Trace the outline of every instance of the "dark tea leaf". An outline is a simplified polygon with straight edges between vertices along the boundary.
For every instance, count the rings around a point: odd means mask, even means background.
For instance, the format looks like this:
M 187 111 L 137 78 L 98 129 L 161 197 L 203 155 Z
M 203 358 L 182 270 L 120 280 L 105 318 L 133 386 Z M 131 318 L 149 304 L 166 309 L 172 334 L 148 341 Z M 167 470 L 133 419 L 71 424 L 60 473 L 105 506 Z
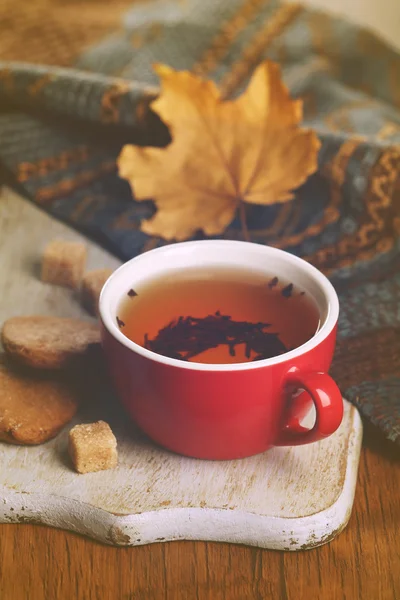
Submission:
M 291 296 L 293 292 L 293 287 L 294 287 L 292 283 L 290 283 L 290 284 L 283 288 L 281 293 L 283 294 L 281 295 L 287 298 L 291 297 Z
M 272 289 L 277 285 L 279 281 L 278 277 L 275 276 L 268 284 L 268 286 L 271 290 Z
M 235 364 L 268 358 L 279 355 L 303 344 L 313 336 L 319 325 L 319 310 L 310 294 L 301 295 L 301 290 L 275 272 L 263 273 L 242 268 L 217 266 L 213 268 L 185 269 L 167 272 L 154 279 L 141 283 L 139 289 L 133 286 L 125 293 L 117 312 L 120 319 L 124 324 L 122 331 L 129 339 L 159 354 L 178 359 L 208 364 Z
M 234 357 L 236 353 L 235 346 L 239 344 L 245 344 L 246 358 L 250 359 L 252 351 L 256 354 L 255 360 L 270 358 L 284 353 L 288 350 L 279 338 L 277 333 L 270 333 L 265 331 L 271 324 L 262 322 L 252 323 L 245 321 L 235 321 L 228 315 L 221 315 L 220 311 L 203 318 L 186 317 L 182 316 L 172 321 L 166 326 L 160 330 L 154 339 L 149 339 L 147 333 L 144 338 L 144 347 L 152 351 L 165 356 L 182 360 L 189 360 L 207 350 L 223 345 L 228 346 L 230 356 Z

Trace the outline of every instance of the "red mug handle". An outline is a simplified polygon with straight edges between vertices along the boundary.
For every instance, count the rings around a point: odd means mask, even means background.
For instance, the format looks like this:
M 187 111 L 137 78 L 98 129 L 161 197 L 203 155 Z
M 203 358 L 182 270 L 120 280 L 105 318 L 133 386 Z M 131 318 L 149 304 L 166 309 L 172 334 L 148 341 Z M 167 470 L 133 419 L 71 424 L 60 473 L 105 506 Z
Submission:
M 325 373 L 313 372 L 304 374 L 298 373 L 291 375 L 287 383 L 291 387 L 306 390 L 290 402 L 283 429 L 274 445 L 278 446 L 299 445 L 311 443 L 326 438 L 335 432 L 341 423 L 343 415 L 343 401 L 341 393 L 337 385 L 331 377 Z M 311 406 L 311 402 L 315 405 L 316 417 L 314 426 L 310 429 L 303 427 L 300 422 L 308 412 Z

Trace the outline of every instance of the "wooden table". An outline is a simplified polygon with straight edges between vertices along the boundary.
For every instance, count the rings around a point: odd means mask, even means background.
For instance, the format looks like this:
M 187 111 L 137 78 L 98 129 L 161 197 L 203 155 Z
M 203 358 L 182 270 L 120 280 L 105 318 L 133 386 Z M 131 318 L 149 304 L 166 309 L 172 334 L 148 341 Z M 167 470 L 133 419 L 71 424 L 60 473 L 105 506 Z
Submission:
M 224 544 L 197 542 L 177 542 L 130 548 L 115 548 L 102 545 L 74 534 L 35 525 L 0 525 L 0 600 L 223 600 L 299 600 L 311 598 L 319 600 L 400 600 L 400 450 L 382 438 L 377 430 L 367 425 L 360 465 L 358 485 L 353 513 L 347 529 L 328 545 L 309 551 L 293 553 L 284 553 Z

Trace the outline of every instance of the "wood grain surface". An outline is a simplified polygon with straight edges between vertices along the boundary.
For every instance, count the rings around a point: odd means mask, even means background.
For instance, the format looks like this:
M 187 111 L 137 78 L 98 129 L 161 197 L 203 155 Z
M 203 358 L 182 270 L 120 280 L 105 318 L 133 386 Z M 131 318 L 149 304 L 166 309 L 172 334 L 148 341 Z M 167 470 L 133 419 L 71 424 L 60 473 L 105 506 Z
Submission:
M 382 438 L 374 428 L 367 425 L 359 470 L 359 480 L 352 517 L 346 530 L 328 545 L 310 551 L 285 553 L 228 544 L 204 542 L 176 542 L 129 548 L 116 548 L 105 546 L 74 534 L 30 524 L 0 525 L 0 600 L 222 600 L 265 600 L 300 600 L 312 598 L 318 600 L 400 600 L 400 450 Z
M 367 428 L 359 473 L 359 480 L 352 517 L 346 530 L 328 545 L 309 551 L 294 553 L 284 553 L 227 544 L 196 542 L 176 542 L 131 548 L 114 548 L 105 546 L 71 533 L 33 525 L 0 525 L 0 596 L 2 600 L 301 600 L 398 600 L 400 596 L 400 455 L 393 445 L 381 439 L 375 430 Z

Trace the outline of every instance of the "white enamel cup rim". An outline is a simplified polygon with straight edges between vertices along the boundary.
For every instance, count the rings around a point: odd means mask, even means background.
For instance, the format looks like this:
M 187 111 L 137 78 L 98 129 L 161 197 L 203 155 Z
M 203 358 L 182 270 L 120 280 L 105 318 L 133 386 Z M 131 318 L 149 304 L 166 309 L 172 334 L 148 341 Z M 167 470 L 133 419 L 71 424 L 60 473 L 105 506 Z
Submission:
M 170 244 L 141 254 L 123 264 L 112 274 L 103 287 L 99 301 L 99 313 L 104 326 L 114 339 L 133 352 L 154 362 L 179 368 L 197 371 L 217 372 L 244 371 L 257 369 L 290 361 L 312 350 L 327 338 L 337 324 L 339 313 L 339 301 L 335 290 L 329 280 L 316 268 L 302 259 L 285 251 L 268 246 L 248 242 L 224 240 L 204 240 Z M 326 303 L 326 312 L 323 321 L 315 335 L 303 345 L 276 357 L 248 363 L 222 364 L 210 364 L 182 361 L 163 356 L 146 349 L 127 338 L 119 328 L 116 319 L 116 308 L 132 285 L 132 275 L 141 263 L 152 261 L 154 265 L 160 265 L 164 260 L 168 265 L 168 259 L 172 256 L 196 254 L 201 249 L 202 255 L 216 256 L 212 263 L 208 260 L 200 261 L 202 267 L 212 264 L 222 266 L 228 264 L 223 260 L 219 261 L 219 256 L 224 253 L 233 259 L 236 255 L 241 261 L 246 251 L 249 256 L 265 259 L 269 258 L 273 262 L 279 262 L 313 284 L 315 290 L 320 299 L 319 306 L 321 302 Z M 270 274 L 270 269 L 257 269 Z M 192 267 L 189 264 L 180 268 Z M 150 274 L 147 279 L 154 279 Z M 230 264 L 236 267 L 236 262 Z M 242 263 L 246 266 L 246 260 Z M 247 267 L 251 269 L 251 263 Z

